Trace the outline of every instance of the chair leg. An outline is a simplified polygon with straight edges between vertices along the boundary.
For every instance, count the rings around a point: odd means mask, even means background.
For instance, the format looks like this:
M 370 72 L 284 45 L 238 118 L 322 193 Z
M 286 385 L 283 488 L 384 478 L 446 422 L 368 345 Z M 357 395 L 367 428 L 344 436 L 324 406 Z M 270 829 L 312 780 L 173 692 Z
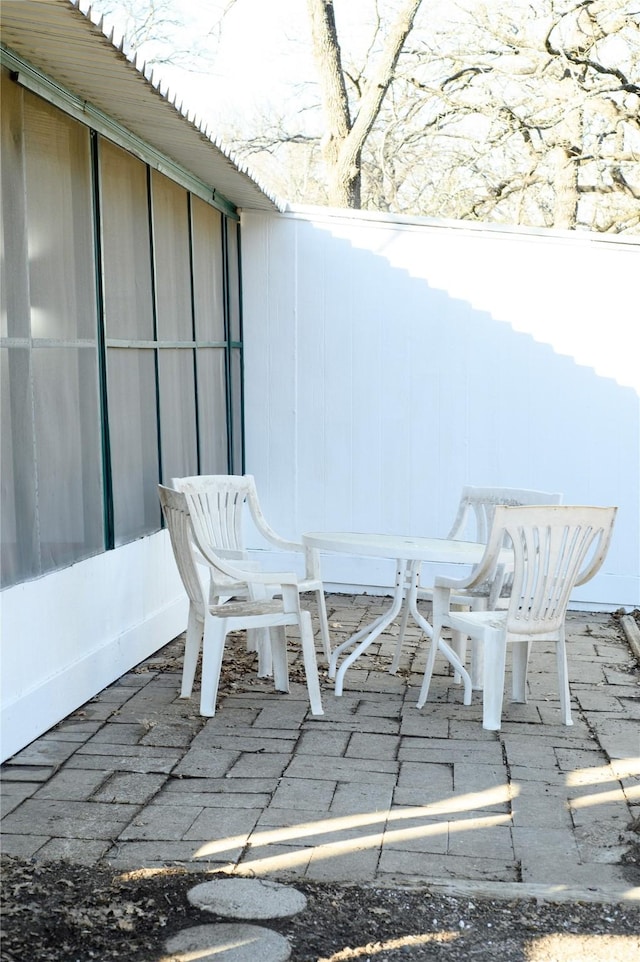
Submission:
M 247 633 L 247 650 L 258 652 L 258 678 L 272 677 L 272 669 L 271 637 L 269 628 L 248 628 Z M 250 600 L 262 600 L 272 596 L 263 585 L 251 584 L 248 592 Z
M 484 662 L 483 709 L 483 728 L 490 730 L 499 730 L 501 726 L 501 720 L 506 660 L 506 635 L 502 632 L 493 632 L 485 636 L 484 645 Z
M 527 671 L 530 649 L 530 642 L 524 641 L 512 642 L 512 702 L 527 704 L 527 692 L 526 687 Z
M 321 637 L 324 655 L 327 663 L 330 661 L 331 653 L 331 645 L 327 614 L 325 597 L 323 589 L 318 589 L 316 593 L 318 612 L 320 627 Z
M 271 635 L 268 628 L 250 629 L 248 634 L 253 634 L 255 637 L 256 650 L 258 654 L 258 670 L 257 677 L 262 678 L 271 677 L 273 673 L 273 665 L 271 639 Z
M 410 613 L 410 606 L 407 599 L 405 599 L 403 607 L 402 619 L 401 619 L 394 657 L 390 669 L 389 668 L 390 673 L 395 674 L 399 666 L 404 639 Z
M 484 668 L 483 670 L 484 654 L 484 649 L 482 643 L 479 639 L 472 639 L 471 664 L 471 681 L 473 690 L 482 690 Z
M 302 650 L 307 685 L 312 715 L 324 715 L 319 684 L 315 646 L 310 613 L 304 610 L 301 614 L 300 626 Z
M 202 641 L 204 625 L 197 617 L 194 608 L 190 605 L 186 635 L 180 698 L 189 698 L 192 692 Z
M 434 632 L 431 640 L 431 644 L 424 675 L 417 703 L 417 708 L 420 709 L 422 708 L 427 699 L 436 656 L 438 649 L 438 643 L 441 632 L 441 627 L 436 628 L 434 625 Z
M 573 723 L 571 715 L 570 694 L 568 679 L 568 668 L 567 664 L 564 628 L 562 628 L 556 647 L 556 652 L 559 686 L 559 693 L 563 723 L 570 727 Z
M 478 638 L 472 639 L 471 662 L 471 667 L 470 669 L 472 690 L 482 690 L 484 673 L 484 649 L 482 641 Z M 472 605 L 472 611 L 487 610 L 488 606 L 488 600 L 484 598 L 477 598 Z
M 461 662 L 463 666 L 465 665 L 467 644 L 467 636 L 459 631 L 452 631 L 452 637 L 450 642 L 450 646 L 453 650 Z M 461 681 L 461 677 L 460 673 L 454 670 L 454 683 L 459 684 Z
M 200 712 L 203 716 L 211 717 L 215 715 L 217 696 L 225 642 L 228 629 L 227 619 L 221 618 L 211 618 L 206 621 L 204 632 L 201 689 Z
M 285 692 L 289 691 L 288 661 L 287 654 L 286 634 L 284 626 L 279 626 L 272 629 L 271 647 L 273 662 L 273 668 L 274 686 L 277 691 Z

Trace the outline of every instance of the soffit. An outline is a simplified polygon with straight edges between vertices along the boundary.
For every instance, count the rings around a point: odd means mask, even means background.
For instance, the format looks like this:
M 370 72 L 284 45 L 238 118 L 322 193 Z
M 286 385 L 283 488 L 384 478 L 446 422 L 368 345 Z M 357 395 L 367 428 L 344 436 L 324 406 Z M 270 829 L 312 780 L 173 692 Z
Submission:
M 278 210 L 283 207 L 245 168 L 193 118 L 187 115 L 188 105 L 175 104 L 148 76 L 136 67 L 91 18 L 90 10 L 85 15 L 72 0 L 2 0 L 0 11 L 0 36 L 3 44 L 56 83 L 114 120 L 131 133 L 165 155 L 219 193 L 239 209 Z

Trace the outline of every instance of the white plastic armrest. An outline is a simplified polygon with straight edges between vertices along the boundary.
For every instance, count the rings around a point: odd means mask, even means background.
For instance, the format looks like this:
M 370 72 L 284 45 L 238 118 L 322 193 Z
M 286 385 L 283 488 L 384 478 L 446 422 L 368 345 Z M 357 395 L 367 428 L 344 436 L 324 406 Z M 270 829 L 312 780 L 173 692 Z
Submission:
M 292 572 L 263 572 L 254 569 L 252 561 L 241 566 L 234 565 L 216 553 L 208 551 L 198 540 L 194 530 L 194 538 L 197 549 L 204 558 L 210 565 L 229 577 L 243 584 L 252 583 L 263 584 L 298 585 L 298 576 Z
M 443 576 L 436 576 L 434 582 L 434 588 L 445 588 L 454 590 L 459 589 L 465 589 L 475 582 L 474 572 L 471 572 L 466 578 L 460 579 L 455 579 Z
M 299 552 L 303 551 L 304 547 L 301 543 L 288 540 L 277 534 L 270 526 L 263 514 L 258 500 L 253 477 L 248 475 L 247 477 L 251 479 L 251 484 L 248 496 L 248 505 L 256 527 L 269 542 L 283 550 L 287 550 Z
M 443 576 L 436 576 L 434 583 L 436 587 L 454 589 L 467 589 L 475 587 L 493 579 L 499 564 L 512 565 L 513 552 L 509 549 L 502 548 L 502 532 L 493 527 L 481 561 L 463 579 L 455 579 Z
M 283 550 L 301 552 L 305 550 L 302 543 L 290 541 L 280 536 L 275 532 L 270 527 L 262 518 L 256 525 L 263 536 L 271 543 L 275 546 Z

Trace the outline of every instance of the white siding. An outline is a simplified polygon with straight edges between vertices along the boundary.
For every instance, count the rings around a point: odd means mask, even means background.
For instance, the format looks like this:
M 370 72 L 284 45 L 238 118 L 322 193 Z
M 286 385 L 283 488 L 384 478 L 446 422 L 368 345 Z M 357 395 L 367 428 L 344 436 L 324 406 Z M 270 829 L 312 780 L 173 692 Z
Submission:
M 168 533 L 164 531 L 42 577 L 5 590 L 1 595 L 3 644 L 2 667 L 1 760 L 5 760 L 185 629 L 188 605 L 173 558 Z
M 599 576 L 574 594 L 575 607 L 613 609 L 640 605 L 640 366 L 635 347 L 640 319 L 636 287 L 640 269 L 640 245 L 583 234 L 487 229 L 301 208 L 283 216 L 248 212 L 243 215 L 243 256 L 247 471 L 255 475 L 266 513 L 275 527 L 294 537 L 307 530 L 344 530 L 446 535 L 463 482 L 563 491 L 565 503 L 616 504 L 620 508 L 611 551 Z M 388 565 L 327 556 L 323 568 L 329 585 L 385 587 L 391 572 Z

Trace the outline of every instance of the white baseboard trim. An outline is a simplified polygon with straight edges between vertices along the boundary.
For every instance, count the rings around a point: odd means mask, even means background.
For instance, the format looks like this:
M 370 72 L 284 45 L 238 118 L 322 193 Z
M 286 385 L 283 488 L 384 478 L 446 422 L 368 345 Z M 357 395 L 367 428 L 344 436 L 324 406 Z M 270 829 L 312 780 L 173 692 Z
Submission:
M 138 664 L 185 630 L 188 610 L 186 597 L 171 602 L 143 622 L 132 627 L 72 664 L 3 707 L 0 716 L 1 747 L 0 760 L 4 762 Z

